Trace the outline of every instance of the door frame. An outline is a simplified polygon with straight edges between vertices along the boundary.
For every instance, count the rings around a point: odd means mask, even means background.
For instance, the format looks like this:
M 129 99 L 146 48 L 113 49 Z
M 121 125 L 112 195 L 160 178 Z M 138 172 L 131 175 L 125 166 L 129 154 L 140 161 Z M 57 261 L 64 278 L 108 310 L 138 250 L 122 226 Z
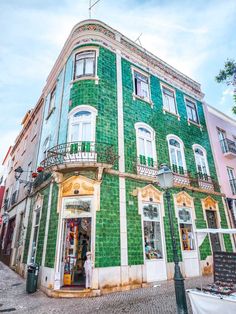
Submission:
M 64 285 L 64 263 L 63 259 L 64 253 L 65 227 L 65 220 L 71 218 L 80 218 L 91 217 L 92 222 L 91 223 L 91 250 L 92 256 L 95 256 L 95 224 L 96 226 L 95 217 L 96 217 L 95 212 L 95 206 L 94 202 L 95 200 L 94 195 L 77 195 L 73 196 L 68 196 L 62 197 L 61 207 L 59 216 L 58 227 L 58 233 L 57 240 L 58 246 L 57 250 L 55 268 L 55 272 L 54 289 L 58 290 L 59 289 Z M 87 199 L 91 200 L 91 209 L 90 213 L 86 212 L 83 212 L 79 214 L 71 215 L 71 217 L 65 217 L 64 210 L 64 205 L 65 199 L 70 199 L 68 198 L 75 199 L 75 198 L 82 199 Z

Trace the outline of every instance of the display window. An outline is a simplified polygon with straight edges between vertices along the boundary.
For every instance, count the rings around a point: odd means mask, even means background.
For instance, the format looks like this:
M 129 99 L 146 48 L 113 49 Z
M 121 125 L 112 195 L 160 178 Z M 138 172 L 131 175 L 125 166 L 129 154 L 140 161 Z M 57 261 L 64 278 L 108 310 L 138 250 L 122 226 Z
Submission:
M 182 248 L 182 250 L 187 251 L 195 250 L 194 236 L 193 229 L 191 214 L 191 213 L 190 209 L 182 208 L 181 207 L 178 211 L 178 216 L 180 233 Z
M 143 207 L 143 225 L 144 233 L 143 231 L 144 236 L 145 254 L 146 259 L 148 260 L 155 259 L 159 259 L 163 258 L 162 243 L 162 238 L 160 220 L 160 206 L 156 204 L 144 204 Z

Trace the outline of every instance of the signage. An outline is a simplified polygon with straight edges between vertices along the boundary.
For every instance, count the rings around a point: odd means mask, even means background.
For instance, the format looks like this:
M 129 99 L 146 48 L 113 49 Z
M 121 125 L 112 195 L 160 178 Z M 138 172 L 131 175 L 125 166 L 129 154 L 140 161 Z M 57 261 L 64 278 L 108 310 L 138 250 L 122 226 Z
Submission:
M 214 268 L 214 282 L 218 281 L 227 283 L 231 283 L 236 284 L 236 253 L 220 252 L 214 252 L 213 256 Z

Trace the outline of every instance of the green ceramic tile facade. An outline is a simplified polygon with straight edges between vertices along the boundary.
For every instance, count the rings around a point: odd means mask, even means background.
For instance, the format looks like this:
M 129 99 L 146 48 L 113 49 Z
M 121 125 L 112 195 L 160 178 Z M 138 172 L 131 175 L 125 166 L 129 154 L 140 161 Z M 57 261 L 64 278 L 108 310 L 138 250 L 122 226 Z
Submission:
M 118 140 L 117 136 L 118 132 L 117 107 L 117 95 L 116 72 L 116 58 L 115 54 L 100 46 L 99 51 L 97 74 L 100 80 L 96 85 L 94 80 L 84 80 L 74 83 L 70 93 L 71 105 L 70 110 L 77 106 L 86 104 L 95 107 L 98 112 L 96 123 L 96 143 L 105 143 L 113 145 L 116 155 L 118 152 Z M 117 163 L 114 167 L 117 168 Z
M 112 176 L 108 174 L 104 174 L 101 186 L 100 211 L 96 211 L 96 229 L 95 258 L 95 266 L 97 267 L 120 266 L 120 231 L 119 196 L 119 178 L 116 176 Z
M 136 140 L 135 123 L 140 122 L 146 123 L 154 129 L 156 134 L 156 140 L 157 160 L 159 165 L 163 163 L 170 164 L 168 146 L 166 138 L 168 134 L 173 134 L 177 136 L 183 141 L 185 153 L 186 163 L 188 171 L 194 175 L 196 171 L 195 161 L 192 146 L 194 144 L 198 144 L 202 146 L 206 149 L 209 168 L 212 178 L 216 179 L 216 173 L 215 166 L 209 140 L 202 104 L 197 100 L 198 115 L 202 130 L 197 126 L 192 124 L 188 125 L 186 108 L 184 100 L 184 96 L 188 96 L 181 91 L 175 88 L 177 106 L 180 117 L 180 122 L 176 116 L 169 113 L 163 114 L 163 104 L 161 88 L 161 82 L 158 78 L 151 75 L 150 82 L 151 99 L 153 103 L 153 107 L 147 102 L 137 99 L 133 99 L 133 94 L 134 90 L 131 63 L 126 60 L 122 59 L 123 100 L 124 120 L 125 148 L 125 166 L 126 172 L 136 173 L 135 164 L 137 154 L 136 145 Z M 194 197 L 196 197 L 195 201 L 197 221 L 196 222 L 198 228 L 202 228 L 206 227 L 206 223 L 204 219 L 200 198 L 204 198 L 208 195 L 195 192 Z M 167 247 L 167 258 L 169 262 L 173 260 L 168 217 L 166 212 L 164 220 L 166 245 Z M 200 249 L 202 258 L 210 255 L 210 248 L 209 241 L 206 240 Z M 220 208 L 220 212 L 222 221 L 222 226 L 226 223 L 224 211 Z M 127 213 L 127 225 L 131 225 L 132 219 Z M 132 247 L 132 237 L 128 237 L 128 248 Z M 181 257 L 180 244 L 178 240 L 178 248 L 180 259 Z M 178 232 L 177 219 L 175 222 L 175 232 Z M 226 248 L 231 247 L 231 243 L 227 243 Z M 218 203 L 223 206 L 221 198 Z M 177 188 L 174 193 L 181 192 Z M 197 196 L 199 199 L 197 202 Z
M 136 181 L 137 180 L 126 179 L 126 202 L 127 224 L 127 228 L 128 250 L 128 265 L 138 265 L 143 264 L 143 250 L 142 227 L 142 221 L 141 216 L 138 211 L 138 200 L 136 196 L 130 195 L 134 190 L 139 187 L 141 188 L 145 186 L 145 183 Z
M 43 204 L 41 210 L 41 215 L 39 225 L 38 237 L 36 255 L 36 264 L 37 262 L 40 266 L 42 263 L 42 258 L 44 243 L 45 233 L 47 214 L 48 208 L 48 204 L 50 188 L 48 185 L 46 188 L 40 191 L 40 195 L 41 193 L 43 196 Z
M 58 224 L 58 219 L 59 215 L 57 211 L 58 193 L 58 185 L 54 182 L 52 190 L 51 207 L 49 224 L 48 233 L 47 244 L 45 262 L 45 267 L 49 267 L 53 268 L 54 266 L 55 261 L 56 245 L 57 238 Z

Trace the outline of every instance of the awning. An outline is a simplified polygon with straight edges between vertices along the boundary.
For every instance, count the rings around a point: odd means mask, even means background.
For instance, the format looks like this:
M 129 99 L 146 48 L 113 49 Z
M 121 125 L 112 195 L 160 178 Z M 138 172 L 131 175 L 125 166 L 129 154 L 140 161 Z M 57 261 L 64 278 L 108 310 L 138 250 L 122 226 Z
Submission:
M 208 228 L 204 228 L 206 229 L 197 229 L 195 230 L 197 238 L 197 246 L 200 247 L 204 240 L 207 235 L 208 234 L 212 233 L 213 234 L 236 234 L 236 229 L 224 229 L 220 228 L 216 229 Z

